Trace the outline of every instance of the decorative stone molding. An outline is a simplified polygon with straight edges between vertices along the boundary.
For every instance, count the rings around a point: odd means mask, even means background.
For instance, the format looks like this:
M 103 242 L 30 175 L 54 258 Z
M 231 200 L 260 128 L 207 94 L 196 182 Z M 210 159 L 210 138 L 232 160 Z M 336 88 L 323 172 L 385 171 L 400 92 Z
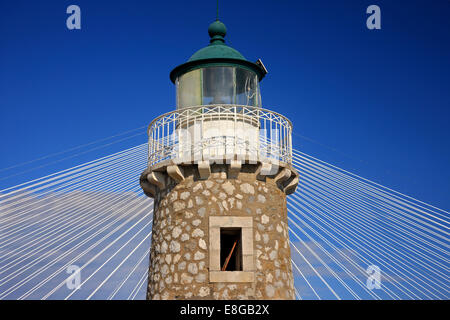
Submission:
M 207 179 L 210 175 L 211 174 L 210 165 L 209 161 L 201 161 L 199 162 L 198 163 L 198 168 L 199 174 L 202 180 L 203 179 Z
M 147 178 L 147 170 L 146 170 L 141 174 L 140 179 L 140 185 L 143 190 L 144 194 L 149 197 L 154 198 L 157 196 L 157 189 L 155 185 L 150 183 Z
M 167 172 L 168 175 L 177 182 L 180 182 L 184 180 L 184 176 L 183 173 L 182 168 L 177 165 L 171 165 L 166 168 Z
M 273 179 L 278 186 L 280 190 L 288 194 L 295 192 L 299 180 L 298 175 L 294 168 L 285 164 L 261 163 L 248 163 L 238 160 L 230 160 L 228 164 L 219 164 L 208 161 L 200 161 L 196 164 L 187 163 L 175 164 L 171 161 L 162 162 L 146 170 L 141 177 L 141 185 L 148 196 L 155 197 L 155 192 L 163 190 L 174 184 L 177 184 L 184 180 L 187 176 L 192 175 L 202 180 L 208 179 L 213 171 L 218 170 L 226 172 L 226 178 L 231 179 L 237 179 L 240 173 L 253 173 L 258 181 L 266 181 L 266 179 Z
M 265 163 L 261 163 L 261 164 L 256 171 L 256 176 L 258 180 L 264 181 L 267 176 L 275 174 L 274 173 L 274 167 L 272 163 L 264 162 Z
M 159 172 L 152 172 L 147 175 L 147 179 L 149 183 L 154 185 L 160 189 L 164 189 L 166 185 L 165 180 L 165 175 Z
M 228 176 L 229 179 L 235 179 L 238 177 L 239 171 L 240 173 L 242 166 L 242 161 L 232 160 L 229 167 Z
M 288 168 L 283 168 L 275 177 L 274 179 L 275 183 L 283 183 L 281 182 L 285 181 L 290 178 L 291 174 L 292 174 L 291 170 L 287 169 Z
M 298 185 L 299 181 L 299 177 L 297 174 L 286 186 L 283 190 L 286 195 L 292 194 L 296 192 L 295 191 Z

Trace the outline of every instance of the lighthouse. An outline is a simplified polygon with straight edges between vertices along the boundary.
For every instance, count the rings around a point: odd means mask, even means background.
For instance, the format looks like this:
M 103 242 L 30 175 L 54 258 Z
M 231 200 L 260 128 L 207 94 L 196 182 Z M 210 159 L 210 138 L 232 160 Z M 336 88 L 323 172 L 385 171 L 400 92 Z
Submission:
M 292 166 L 292 124 L 285 116 L 263 107 L 259 83 L 268 73 L 261 60 L 252 63 L 236 50 L 225 44 L 226 26 L 217 19 L 208 28 L 211 43 L 193 54 L 189 60 L 170 71 L 170 78 L 176 87 L 176 109 L 162 115 L 152 121 L 148 128 L 148 166 L 139 179 L 145 195 L 154 198 L 154 207 L 147 294 L 148 299 L 294 299 L 294 288 L 291 261 L 286 202 L 286 196 L 294 192 L 298 183 L 298 175 Z

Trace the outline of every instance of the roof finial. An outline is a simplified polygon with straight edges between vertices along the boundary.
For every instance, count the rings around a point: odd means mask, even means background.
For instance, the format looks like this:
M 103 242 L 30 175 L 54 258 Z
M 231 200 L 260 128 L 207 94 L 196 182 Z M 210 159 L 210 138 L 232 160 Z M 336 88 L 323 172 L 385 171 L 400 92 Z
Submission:
M 227 30 L 225 25 L 224 25 L 221 21 L 217 20 L 215 21 L 209 25 L 208 30 L 209 35 L 211 39 L 210 38 L 210 43 L 213 44 L 222 44 L 225 42 L 224 38 L 226 34 Z
M 216 11 L 216 21 L 219 21 L 219 0 L 217 0 Z

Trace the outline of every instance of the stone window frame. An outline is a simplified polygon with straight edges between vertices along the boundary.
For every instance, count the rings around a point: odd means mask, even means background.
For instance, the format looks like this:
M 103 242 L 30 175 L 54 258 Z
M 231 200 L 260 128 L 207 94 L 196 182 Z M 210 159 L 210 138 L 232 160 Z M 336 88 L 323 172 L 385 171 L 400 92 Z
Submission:
M 209 216 L 209 274 L 210 282 L 254 282 L 254 259 L 253 236 L 253 217 L 231 216 Z M 242 271 L 221 271 L 220 260 L 220 228 L 241 228 L 242 246 Z

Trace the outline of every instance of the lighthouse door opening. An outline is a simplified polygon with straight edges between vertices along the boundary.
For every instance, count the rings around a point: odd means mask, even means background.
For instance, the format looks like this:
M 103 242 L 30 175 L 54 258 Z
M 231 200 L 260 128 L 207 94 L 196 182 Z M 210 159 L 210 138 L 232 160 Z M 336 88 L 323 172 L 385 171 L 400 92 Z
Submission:
M 242 232 L 241 228 L 220 228 L 220 259 L 221 271 L 242 271 Z

